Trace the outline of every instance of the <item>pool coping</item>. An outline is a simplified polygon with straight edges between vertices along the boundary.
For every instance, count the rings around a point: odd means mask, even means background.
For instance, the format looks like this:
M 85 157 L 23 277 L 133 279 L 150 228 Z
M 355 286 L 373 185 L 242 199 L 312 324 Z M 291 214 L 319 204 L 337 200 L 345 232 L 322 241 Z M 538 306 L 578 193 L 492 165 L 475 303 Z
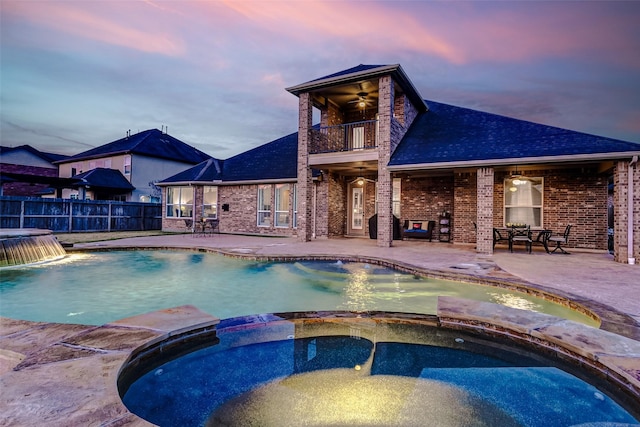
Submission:
M 131 358 L 173 341 L 188 340 L 201 333 L 210 335 L 220 320 L 192 306 L 182 306 L 136 316 L 100 326 L 65 325 L 20 321 L 11 321 L 14 339 L 30 344 L 34 334 L 43 334 L 49 328 L 51 340 L 36 351 L 27 355 L 16 367 L 0 376 L 0 387 L 12 391 L 12 396 L 3 397 L 0 408 L 7 425 L 34 425 L 45 422 L 49 425 L 152 426 L 132 413 L 122 403 L 117 385 L 123 368 Z M 276 315 L 283 318 L 313 319 L 324 322 L 341 321 L 357 318 L 363 321 L 390 319 L 406 324 L 427 323 L 446 329 L 470 331 L 483 336 L 507 338 L 560 356 L 594 372 L 602 379 L 611 382 L 622 390 L 625 402 L 637 402 L 640 409 L 640 342 L 582 324 L 551 316 L 492 304 L 449 297 L 438 297 L 438 315 L 415 315 L 407 313 L 392 313 L 308 312 Z M 260 327 L 270 322 L 268 315 L 247 316 L 247 327 Z

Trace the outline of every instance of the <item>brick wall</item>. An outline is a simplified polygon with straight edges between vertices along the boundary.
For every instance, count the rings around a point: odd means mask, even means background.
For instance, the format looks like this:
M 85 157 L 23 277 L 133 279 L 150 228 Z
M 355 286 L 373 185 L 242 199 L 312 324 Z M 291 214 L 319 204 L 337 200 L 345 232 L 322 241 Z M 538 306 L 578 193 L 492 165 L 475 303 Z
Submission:
M 46 184 L 39 184 L 20 182 L 6 182 L 2 186 L 3 195 L 8 196 L 32 196 L 39 197 L 39 193 L 50 186 Z M 58 177 L 58 170 L 55 168 L 48 168 L 32 166 L 9 164 L 4 163 L 0 165 L 0 169 L 4 172 L 49 177 Z
M 333 174 L 329 174 L 328 181 L 328 236 L 342 236 L 346 234 L 346 229 L 345 229 L 347 218 L 347 196 L 346 185 L 343 179 L 339 175 Z
M 452 225 L 452 240 L 459 243 L 476 243 L 476 231 L 473 224 L 478 221 L 478 215 L 477 196 L 478 192 L 477 179 L 477 173 L 463 172 L 465 173 L 456 173 L 454 177 L 454 207 L 452 213 L 455 212 L 455 221 Z
M 257 226 L 257 199 L 258 185 L 248 185 L 218 186 L 218 215 L 220 232 L 247 234 L 257 234 L 281 236 L 297 236 L 297 229 L 292 227 L 293 211 L 290 211 L 290 218 L 291 222 L 289 227 L 276 227 L 272 224 L 275 217 L 275 188 L 272 193 L 272 223 L 269 227 Z M 190 231 L 185 222 L 185 218 L 166 217 L 166 213 L 163 209 L 162 230 L 167 231 L 186 232 Z M 195 207 L 194 216 L 197 220 L 202 217 L 203 186 L 194 186 Z M 163 187 L 162 192 L 163 207 L 166 199 L 166 187 Z M 229 204 L 229 210 L 224 212 L 221 208 L 223 204 Z M 291 192 L 290 206 L 293 207 L 293 192 Z
M 525 176 L 542 177 L 544 181 L 543 206 L 543 227 L 553 230 L 554 234 L 562 234 L 567 224 L 572 224 L 568 247 L 603 250 L 607 249 L 608 214 L 607 210 L 608 184 L 608 176 L 598 172 L 596 168 L 583 167 L 570 169 L 527 170 Z M 509 173 L 501 172 L 496 174 L 494 200 L 494 227 L 503 227 L 504 179 L 509 177 Z
M 401 224 L 406 220 L 417 219 L 438 221 L 440 213 L 444 211 L 449 211 L 452 215 L 452 226 L 454 231 L 456 226 L 453 198 L 454 190 L 454 181 L 452 176 L 441 176 L 443 177 L 406 178 L 402 180 L 401 187 Z M 434 231 L 434 240 L 439 239 L 438 226 Z

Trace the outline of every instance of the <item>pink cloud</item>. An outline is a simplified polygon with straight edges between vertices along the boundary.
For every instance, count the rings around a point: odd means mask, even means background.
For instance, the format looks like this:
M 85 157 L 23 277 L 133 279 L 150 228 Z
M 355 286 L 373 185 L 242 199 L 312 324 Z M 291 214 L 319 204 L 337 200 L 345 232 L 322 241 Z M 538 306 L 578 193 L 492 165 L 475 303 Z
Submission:
M 267 8 L 264 2 L 241 2 L 229 0 L 224 2 L 226 6 L 235 11 L 256 26 L 261 27 L 271 32 L 283 34 L 301 44 L 324 41 L 332 39 L 374 52 L 392 53 L 401 50 L 409 50 L 436 55 L 444 58 L 453 63 L 459 63 L 464 61 L 460 51 L 441 37 L 432 32 L 410 14 L 400 8 L 386 8 L 383 3 L 371 2 L 364 4 L 360 2 L 318 2 L 314 1 L 296 2 L 269 2 Z
M 543 58 L 573 55 L 596 55 L 621 64 L 640 66 L 640 56 L 636 55 L 637 43 L 628 33 L 635 30 L 637 16 L 603 2 L 539 2 L 509 3 L 507 7 L 499 3 L 471 2 L 333 2 L 314 1 L 294 2 L 266 2 L 225 0 L 224 4 L 249 22 L 253 28 L 260 28 L 274 34 L 281 34 L 304 45 L 316 46 L 323 41 L 334 40 L 338 49 L 345 44 L 355 48 L 367 49 L 367 53 L 397 54 L 401 52 L 435 55 L 455 64 L 483 61 L 531 61 Z M 215 9 L 220 10 L 220 3 L 215 3 Z
M 3 3 L 3 13 L 11 15 L 43 27 L 86 39 L 94 40 L 113 45 L 121 46 L 136 50 L 173 56 L 182 54 L 185 49 L 182 41 L 166 32 L 159 29 L 162 25 L 144 28 L 145 19 L 138 19 L 145 14 L 145 9 L 151 9 L 148 4 L 137 2 L 48 2 L 9 1 Z

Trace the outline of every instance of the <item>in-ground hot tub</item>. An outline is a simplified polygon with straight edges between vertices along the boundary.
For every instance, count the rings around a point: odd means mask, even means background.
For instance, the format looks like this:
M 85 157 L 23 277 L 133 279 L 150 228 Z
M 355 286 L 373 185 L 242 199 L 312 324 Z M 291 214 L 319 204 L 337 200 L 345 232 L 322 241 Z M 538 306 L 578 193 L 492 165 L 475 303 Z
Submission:
M 637 416 L 622 407 L 630 402 L 617 387 L 563 357 L 518 344 L 511 339 L 443 328 L 436 317 L 386 313 L 366 315 L 344 312 L 295 314 L 287 313 L 227 319 L 220 322 L 216 329 L 199 331 L 181 338 L 153 343 L 135 352 L 121 371 L 119 389 L 124 402 L 131 412 L 157 425 L 223 425 L 227 426 L 270 425 L 373 425 L 504 426 L 575 425 L 590 423 L 617 423 L 638 424 Z

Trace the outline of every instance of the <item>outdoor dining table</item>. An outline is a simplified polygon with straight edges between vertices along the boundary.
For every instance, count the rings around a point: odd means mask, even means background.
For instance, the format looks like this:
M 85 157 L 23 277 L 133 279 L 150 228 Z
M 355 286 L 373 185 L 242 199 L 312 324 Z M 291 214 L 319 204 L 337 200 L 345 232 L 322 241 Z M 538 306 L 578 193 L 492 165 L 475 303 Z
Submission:
M 546 253 L 550 253 L 548 246 L 548 240 L 552 233 L 552 230 L 548 229 L 531 229 L 531 235 L 537 234 L 536 238 L 531 238 L 532 243 L 538 243 L 542 244 L 546 252 Z M 510 251 L 513 243 L 514 229 L 521 229 L 526 228 L 526 226 L 518 227 L 511 226 L 509 227 L 495 228 L 501 235 L 506 236 L 509 244 Z

